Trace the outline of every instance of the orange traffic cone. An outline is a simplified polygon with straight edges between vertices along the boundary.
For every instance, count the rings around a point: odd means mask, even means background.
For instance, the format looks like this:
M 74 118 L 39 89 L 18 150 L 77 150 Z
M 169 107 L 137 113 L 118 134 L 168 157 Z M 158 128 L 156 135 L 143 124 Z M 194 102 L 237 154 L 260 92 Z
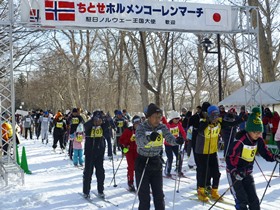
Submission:
M 23 169 L 26 174 L 30 174 L 32 173 L 28 168 L 27 158 L 26 156 L 25 147 L 23 146 L 22 150 L 21 163 L 20 165 L 22 169 Z

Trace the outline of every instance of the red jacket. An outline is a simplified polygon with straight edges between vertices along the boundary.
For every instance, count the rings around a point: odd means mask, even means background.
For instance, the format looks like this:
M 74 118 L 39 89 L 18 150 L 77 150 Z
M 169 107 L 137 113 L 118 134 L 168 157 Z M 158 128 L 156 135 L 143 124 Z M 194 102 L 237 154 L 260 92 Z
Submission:
M 185 140 L 186 138 L 186 133 L 183 127 L 182 126 L 181 122 L 178 122 L 178 124 L 174 124 L 173 122 L 169 122 L 168 124 L 167 122 L 167 126 L 170 131 L 175 138 L 177 138 L 179 135 L 180 133 L 181 135 Z M 164 143 L 166 145 L 172 146 L 169 144 L 168 144 L 165 140 Z
M 276 111 L 273 113 L 273 117 L 270 118 L 266 116 L 263 117 L 263 124 L 265 125 L 270 124 L 274 127 L 271 128 L 272 133 L 275 134 L 277 130 L 280 119 L 279 115 Z
M 129 148 L 129 151 L 135 151 L 136 153 L 137 147 L 135 139 L 135 129 L 132 127 L 128 127 L 130 128 L 126 128 L 122 134 L 119 139 L 120 144 L 124 146 L 125 147 Z

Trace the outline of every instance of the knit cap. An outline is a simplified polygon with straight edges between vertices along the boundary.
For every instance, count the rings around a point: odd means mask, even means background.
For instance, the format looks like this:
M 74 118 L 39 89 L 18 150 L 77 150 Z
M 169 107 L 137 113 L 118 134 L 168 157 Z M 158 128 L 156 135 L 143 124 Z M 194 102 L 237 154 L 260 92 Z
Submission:
M 212 105 L 207 108 L 207 112 L 209 117 L 211 116 L 218 117 L 219 115 L 219 108 L 216 106 Z
M 142 122 L 141 121 L 141 120 L 140 116 L 136 115 L 132 118 L 132 123 L 134 124 Z
M 149 105 L 147 109 L 146 117 L 149 117 L 155 113 L 161 113 L 162 115 L 162 110 L 157 106 L 153 103 L 149 104 Z
M 261 117 L 261 109 L 259 107 L 255 107 L 252 109 L 252 113 L 250 114 L 246 123 L 246 128 L 244 129 L 248 132 L 262 132 L 264 131 L 263 124 Z

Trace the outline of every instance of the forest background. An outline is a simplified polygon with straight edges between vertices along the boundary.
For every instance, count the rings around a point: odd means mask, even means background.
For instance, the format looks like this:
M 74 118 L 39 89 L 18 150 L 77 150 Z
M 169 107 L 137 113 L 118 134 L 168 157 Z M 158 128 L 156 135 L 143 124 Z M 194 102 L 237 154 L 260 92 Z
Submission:
M 85 110 L 91 111 L 98 108 L 108 111 L 125 108 L 131 113 L 141 111 L 152 101 L 166 110 L 179 110 L 183 107 L 193 109 L 204 101 L 209 101 L 214 104 L 218 104 L 218 87 L 217 54 L 206 54 L 201 43 L 205 38 L 211 39 L 214 44 L 212 50 L 217 49 L 215 34 L 168 32 L 125 31 L 112 29 L 70 30 L 45 30 L 38 28 L 28 29 L 18 25 L 14 30 L 14 39 L 15 107 L 27 110 L 36 109 L 65 110 L 75 107 L 80 107 Z M 279 80 L 280 76 L 280 8 L 278 0 L 214 0 L 210 3 L 241 6 L 259 6 L 259 35 L 260 49 L 261 82 L 267 82 Z M 242 52 L 249 53 L 247 47 L 241 46 L 241 34 L 221 34 L 222 93 L 224 98 L 246 83 L 246 69 L 242 69 Z M 0 40 L 8 43 L 8 33 L 2 29 Z M 15 11 L 16 18 L 20 18 L 19 3 Z M 7 6 L 8 0 L 0 0 L 1 7 Z M 0 75 L 8 70 L 3 65 L 0 69 Z M 4 18 L 5 14 L 1 13 L 0 17 Z M 201 0 L 200 3 L 209 3 Z

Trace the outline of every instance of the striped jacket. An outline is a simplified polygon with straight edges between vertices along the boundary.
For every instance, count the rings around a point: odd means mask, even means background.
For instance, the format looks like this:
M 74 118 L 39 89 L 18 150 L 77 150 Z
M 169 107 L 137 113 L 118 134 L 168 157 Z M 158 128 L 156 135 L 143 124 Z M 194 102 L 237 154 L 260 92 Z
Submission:
M 177 145 L 175 141 L 176 141 L 176 138 L 172 135 L 168 129 L 165 124 L 160 124 L 155 128 L 153 128 L 149 123 L 147 119 L 146 121 L 141 124 L 137 127 L 136 134 L 137 153 L 142 156 L 149 157 L 153 157 L 159 155 L 162 149 L 163 144 L 163 140 L 165 137 L 165 139 L 169 144 L 173 145 Z M 151 141 L 150 139 L 150 135 L 154 130 L 160 134 L 156 141 Z
M 258 138 L 257 140 L 253 140 L 251 139 L 246 131 L 242 131 L 238 133 L 237 133 L 234 141 L 230 146 L 229 150 L 228 155 L 226 158 L 227 168 L 228 173 L 232 173 L 235 171 L 242 172 L 246 174 L 247 175 L 252 173 L 255 156 L 257 152 L 266 160 L 271 162 L 275 161 L 275 158 L 273 154 L 269 151 L 262 138 Z

